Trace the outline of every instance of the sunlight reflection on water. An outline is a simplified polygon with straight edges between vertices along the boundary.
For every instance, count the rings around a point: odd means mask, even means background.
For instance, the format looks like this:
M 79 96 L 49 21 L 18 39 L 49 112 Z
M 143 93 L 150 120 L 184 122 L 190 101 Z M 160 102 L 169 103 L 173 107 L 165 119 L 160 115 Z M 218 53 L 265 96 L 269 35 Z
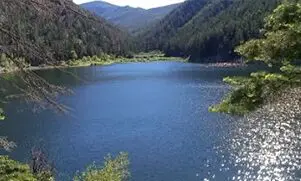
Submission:
M 287 91 L 274 102 L 275 103 L 268 104 L 257 111 L 243 118 L 233 122 L 230 129 L 231 131 L 229 135 L 220 146 L 216 147 L 218 155 L 223 155 L 219 171 L 224 172 L 233 172 L 233 177 L 225 178 L 225 180 L 263 181 L 277 180 L 278 181 L 301 180 L 301 113 L 300 108 L 301 89 L 292 89 L 294 90 Z M 215 175 L 213 174 L 203 180 L 215 180 Z M 237 169 L 234 172 L 233 167 Z

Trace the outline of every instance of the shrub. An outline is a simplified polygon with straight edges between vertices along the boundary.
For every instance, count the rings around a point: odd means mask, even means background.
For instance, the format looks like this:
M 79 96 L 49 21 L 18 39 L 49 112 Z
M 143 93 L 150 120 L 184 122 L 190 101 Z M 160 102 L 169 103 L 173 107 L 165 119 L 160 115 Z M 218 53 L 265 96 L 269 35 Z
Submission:
M 105 162 L 103 167 L 98 167 L 94 164 L 88 167 L 86 171 L 82 173 L 77 175 L 74 179 L 74 181 L 124 181 L 128 179 L 129 178 L 129 174 L 128 167 L 129 166 L 128 155 L 125 153 L 120 153 L 114 160 L 110 155 L 105 158 Z
M 0 156 L 0 181 L 38 181 L 31 172 L 29 166 L 10 159 L 8 156 Z

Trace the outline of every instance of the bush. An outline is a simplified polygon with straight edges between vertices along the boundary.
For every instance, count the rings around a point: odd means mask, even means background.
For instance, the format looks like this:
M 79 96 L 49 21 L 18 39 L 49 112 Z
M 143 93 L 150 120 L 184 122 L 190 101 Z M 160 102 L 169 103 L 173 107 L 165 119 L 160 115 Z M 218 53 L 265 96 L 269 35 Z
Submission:
M 5 156 L 0 156 L 0 181 L 38 181 L 31 172 L 29 166 L 10 159 L 9 157 Z
M 31 165 L 21 163 L 17 161 L 12 160 L 7 156 L 0 156 L 0 181 L 54 181 L 53 172 L 52 167 L 50 167 L 46 158 L 40 151 L 33 151 L 33 156 Z M 78 173 L 74 178 L 74 181 L 125 181 L 129 178 L 130 174 L 128 170 L 129 162 L 127 153 L 121 153 L 114 158 L 110 155 L 105 158 L 105 162 L 103 167 L 99 167 L 94 164 L 88 167 L 86 171 L 82 173 Z
M 105 158 L 105 162 L 103 167 L 98 167 L 94 164 L 88 167 L 86 171 L 82 173 L 77 175 L 74 179 L 74 181 L 124 181 L 128 179 L 129 178 L 129 174 L 128 167 L 129 166 L 128 155 L 125 153 L 120 153 L 114 160 L 110 155 Z

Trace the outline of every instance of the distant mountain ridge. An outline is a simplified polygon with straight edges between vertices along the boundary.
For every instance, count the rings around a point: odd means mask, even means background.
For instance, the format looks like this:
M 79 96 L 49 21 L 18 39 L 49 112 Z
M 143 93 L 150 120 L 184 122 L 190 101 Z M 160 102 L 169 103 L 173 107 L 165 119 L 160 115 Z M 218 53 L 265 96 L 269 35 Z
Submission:
M 168 56 L 179 56 L 190 57 L 190 61 L 197 62 L 230 61 L 238 57 L 233 49 L 244 41 L 261 36 L 260 29 L 263 28 L 263 21 L 264 17 L 273 11 L 282 0 L 187 0 L 157 23 L 148 28 L 140 33 L 137 38 L 138 46 L 142 51 L 161 50 Z
M 114 24 L 127 29 L 131 32 L 135 31 L 139 29 L 147 26 L 163 18 L 173 10 L 181 4 L 174 4 L 166 6 L 156 8 L 148 9 L 139 8 L 135 8 L 128 6 L 119 6 L 115 5 L 102 1 L 95 1 L 82 4 L 80 6 L 91 12 L 95 13 L 95 14 L 104 18 Z

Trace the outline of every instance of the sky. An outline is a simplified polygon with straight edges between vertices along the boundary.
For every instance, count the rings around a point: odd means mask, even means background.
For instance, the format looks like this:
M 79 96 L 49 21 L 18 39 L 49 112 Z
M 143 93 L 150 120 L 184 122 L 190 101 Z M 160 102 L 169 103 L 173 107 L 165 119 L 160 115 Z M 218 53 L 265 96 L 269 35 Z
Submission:
M 185 1 L 183 0 L 103 0 L 112 4 L 123 6 L 129 5 L 130 6 L 135 7 L 139 7 L 147 9 L 157 7 L 173 4 Z M 94 0 L 72 0 L 76 3 L 79 4 L 92 1 Z

